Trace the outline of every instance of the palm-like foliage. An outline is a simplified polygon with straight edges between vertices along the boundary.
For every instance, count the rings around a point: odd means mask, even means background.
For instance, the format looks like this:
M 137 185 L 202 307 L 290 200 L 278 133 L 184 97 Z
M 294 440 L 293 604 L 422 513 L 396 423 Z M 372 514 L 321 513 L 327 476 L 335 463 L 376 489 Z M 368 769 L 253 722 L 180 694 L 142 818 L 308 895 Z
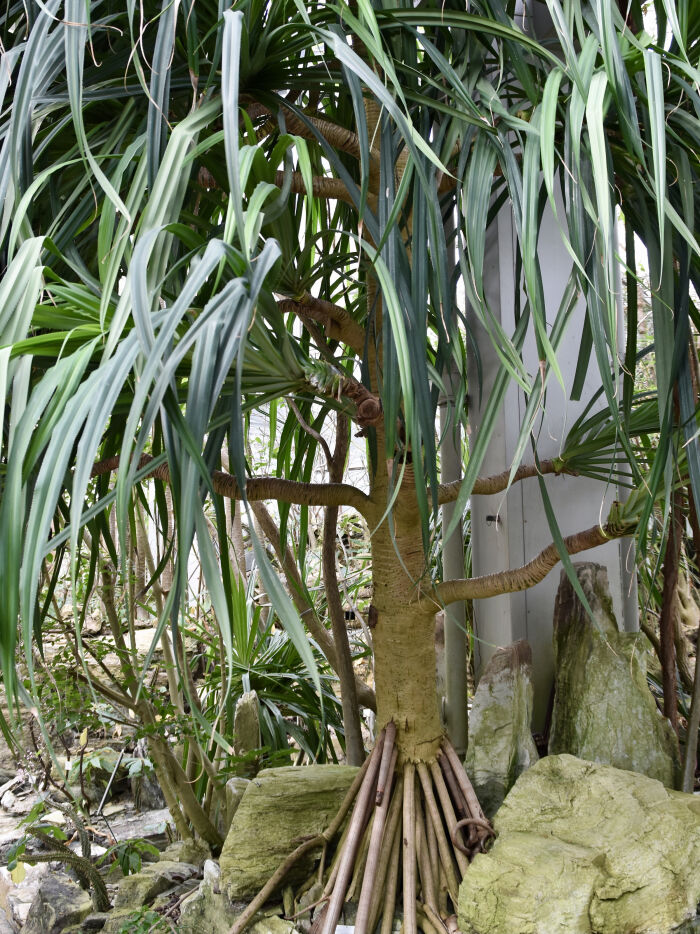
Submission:
M 38 591 L 42 563 L 62 540 L 76 556 L 81 523 L 91 521 L 98 541 L 105 510 L 115 504 L 119 541 L 126 543 L 133 486 L 158 469 L 171 485 L 175 510 L 176 576 L 159 624 L 178 623 L 186 589 L 187 555 L 195 538 L 228 661 L 232 665 L 233 612 L 221 494 L 288 503 L 355 506 L 393 537 L 414 597 L 423 558 L 406 563 L 392 506 L 408 503 L 427 548 L 431 513 L 438 505 L 436 413 L 443 374 L 454 367 L 463 377 L 451 417 L 465 419 L 467 319 L 456 298 L 458 279 L 502 361 L 456 500 L 459 514 L 478 487 L 481 464 L 508 385 L 515 379 L 530 398 L 510 479 L 514 480 L 551 377 L 562 379 L 557 358 L 578 294 L 586 297 L 586 316 L 574 396 L 593 357 L 609 409 L 603 458 L 597 425 L 580 426 L 571 440 L 569 468 L 604 479 L 623 469 L 641 491 L 602 536 L 646 526 L 655 500 L 670 496 L 681 424 L 695 501 L 700 501 L 700 464 L 694 439 L 696 399 L 688 366 L 688 334 L 700 324 L 690 293 L 700 287 L 700 262 L 695 231 L 698 201 L 700 6 L 656 0 L 656 36 L 643 32 L 641 3 L 631 0 L 624 17 L 613 3 L 546 0 L 551 22 L 546 38 L 529 35 L 514 18 L 514 4 L 495 0 L 461 4 L 240 2 L 230 10 L 209 2 L 128 3 L 10 3 L 2 17 L 1 240 L 5 269 L 0 288 L 0 386 L 3 392 L 3 484 L 0 510 L 1 650 L 6 681 L 11 684 L 18 623 L 26 647 L 41 624 Z M 350 489 L 293 485 L 309 480 L 322 428 L 336 410 L 348 413 L 367 437 L 371 497 Z M 506 334 L 489 307 L 484 287 L 485 231 L 504 204 L 513 212 L 523 293 L 514 333 Z M 653 409 L 633 404 L 636 343 L 634 233 L 649 251 L 658 391 Z M 572 260 L 569 283 L 558 308 L 546 307 L 537 246 L 546 201 L 554 208 Z M 243 415 L 257 408 L 268 418 L 280 451 L 276 481 L 247 482 Z M 314 668 L 297 612 L 257 542 L 263 582 L 300 654 Z M 626 348 L 618 344 L 616 205 L 626 223 L 630 320 Z M 651 475 L 632 440 L 638 431 L 659 433 Z M 541 363 L 529 373 L 520 351 L 532 332 Z M 291 394 L 301 414 L 278 420 L 276 400 Z M 227 446 L 233 479 L 211 480 Z M 472 595 L 468 580 L 449 589 L 449 600 Z M 204 510 L 211 500 L 220 530 L 213 538 Z M 567 545 L 553 527 L 560 554 Z

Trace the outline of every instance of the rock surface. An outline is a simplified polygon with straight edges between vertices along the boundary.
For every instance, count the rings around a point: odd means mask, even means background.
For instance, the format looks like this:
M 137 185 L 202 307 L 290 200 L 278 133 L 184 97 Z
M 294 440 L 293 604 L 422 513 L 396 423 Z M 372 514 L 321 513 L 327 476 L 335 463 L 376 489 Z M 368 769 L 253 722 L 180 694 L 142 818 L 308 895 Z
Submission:
M 93 910 L 92 902 L 89 893 L 73 882 L 55 875 L 48 875 L 43 880 L 29 910 L 23 930 L 24 934 L 58 934 L 70 925 L 80 924 Z
M 647 934 L 664 934 L 694 914 L 700 895 L 700 798 L 668 790 L 663 784 L 645 776 L 581 760 L 565 754 L 544 758 L 519 778 L 494 820 L 498 838 L 489 854 L 477 854 L 460 888 L 458 917 L 462 934 Z
M 465 766 L 483 809 L 488 817 L 493 816 L 520 774 L 539 759 L 531 732 L 531 723 L 533 699 L 532 675 L 532 656 L 529 644 L 522 640 L 495 652 L 483 673 L 474 696 L 469 723 L 469 741 Z
M 254 895 L 297 845 L 301 837 L 322 832 L 334 817 L 357 771 L 353 766 L 313 765 L 300 768 L 288 767 L 263 770 L 249 783 L 234 817 L 220 857 L 222 889 L 233 899 Z M 306 861 L 301 861 L 285 880 L 285 884 L 294 884 L 307 876 L 320 851 Z
M 197 890 L 182 902 L 178 924 L 178 934 L 198 934 L 205 931 L 209 934 L 227 934 L 236 917 L 239 912 L 235 911 L 226 897 L 220 890 L 220 869 L 217 863 L 208 859 L 204 864 L 203 878 Z
M 237 702 L 234 717 L 234 750 L 237 755 L 244 755 L 260 748 L 261 744 L 259 716 L 259 703 L 257 694 L 254 690 L 242 693 Z
M 138 873 L 124 877 L 120 884 L 114 904 L 115 909 L 137 909 L 152 902 L 155 897 L 180 883 L 197 875 L 198 867 L 188 863 L 165 860 L 161 861 L 143 865 L 142 870 Z
M 676 772 L 679 766 L 677 742 L 670 725 L 658 710 L 647 684 L 645 659 L 649 648 L 648 639 L 641 633 L 619 632 L 612 608 L 606 569 L 594 563 L 575 564 L 579 581 L 595 617 L 592 623 L 564 571 L 556 599 L 554 621 L 554 647 L 556 678 L 555 696 L 549 746 L 549 754 L 569 753 L 587 760 L 604 763 L 642 773 L 674 788 Z
M 227 781 L 225 789 L 226 818 L 226 825 L 225 832 L 227 833 L 231 825 L 234 816 L 239 806 L 246 788 L 249 783 L 248 779 L 238 776 L 234 776 Z

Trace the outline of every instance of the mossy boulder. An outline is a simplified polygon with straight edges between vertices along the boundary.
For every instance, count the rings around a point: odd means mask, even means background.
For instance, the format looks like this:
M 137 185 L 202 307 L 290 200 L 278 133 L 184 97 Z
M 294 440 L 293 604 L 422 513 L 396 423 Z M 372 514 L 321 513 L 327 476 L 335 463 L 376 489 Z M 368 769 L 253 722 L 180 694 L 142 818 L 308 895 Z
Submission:
M 539 759 L 531 732 L 533 690 L 531 678 L 532 670 L 532 653 L 529 645 L 524 639 L 495 652 L 482 675 L 474 696 L 469 723 L 469 741 L 465 766 L 483 809 L 489 818 L 495 813 L 519 775 Z
M 157 862 L 143 865 L 142 870 L 138 873 L 124 877 L 120 883 L 114 905 L 116 909 L 137 909 L 149 904 L 154 900 L 156 896 L 198 875 L 198 867 L 192 864 L 171 860 L 162 860 Z
M 205 931 L 209 934 L 227 934 L 238 913 L 233 907 L 225 895 L 220 892 L 220 869 L 217 863 L 207 859 L 204 865 L 203 879 L 198 888 L 182 902 L 178 927 L 179 934 L 198 934 Z
M 549 754 L 568 753 L 585 759 L 639 772 L 673 787 L 679 765 L 677 740 L 669 723 L 659 712 L 646 680 L 646 659 L 650 648 L 647 638 L 641 633 L 619 632 L 612 608 L 606 569 L 594 563 L 575 564 L 579 582 L 593 613 L 592 620 L 574 591 L 572 584 L 563 571 L 556 601 L 554 619 L 555 695 L 549 745 Z
M 79 924 L 93 911 L 90 895 L 74 882 L 57 876 L 50 875 L 44 879 L 30 908 L 23 930 L 28 934 L 57 934 L 70 925 Z
M 668 790 L 662 783 L 635 773 L 563 755 L 545 757 L 519 778 L 494 819 L 498 837 L 490 853 L 475 856 L 460 888 L 458 918 L 462 934 L 652 934 L 664 934 L 694 914 L 700 897 L 700 798 Z
M 244 898 L 256 893 L 304 837 L 322 832 L 335 815 L 358 770 L 350 766 L 313 765 L 302 767 L 288 767 L 263 770 L 250 782 L 236 811 L 220 857 L 221 886 L 231 899 Z M 301 861 L 285 880 L 286 884 L 302 881 L 310 871 L 321 850 L 306 861 Z

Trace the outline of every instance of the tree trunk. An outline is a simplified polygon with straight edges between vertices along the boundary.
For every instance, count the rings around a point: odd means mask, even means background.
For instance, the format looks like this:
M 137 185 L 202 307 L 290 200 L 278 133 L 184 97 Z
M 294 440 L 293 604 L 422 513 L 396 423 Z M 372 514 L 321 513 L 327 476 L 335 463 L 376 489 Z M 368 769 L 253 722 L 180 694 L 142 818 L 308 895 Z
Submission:
M 372 536 L 373 604 L 372 620 L 378 723 L 380 729 L 393 719 L 397 730 L 396 742 L 402 761 L 431 761 L 438 753 L 443 733 L 439 716 L 436 686 L 436 667 L 434 633 L 434 608 L 414 605 L 424 578 L 425 568 L 421 529 L 417 511 L 413 506 L 413 476 L 405 476 L 403 488 L 395 511 L 393 535 L 386 519 Z

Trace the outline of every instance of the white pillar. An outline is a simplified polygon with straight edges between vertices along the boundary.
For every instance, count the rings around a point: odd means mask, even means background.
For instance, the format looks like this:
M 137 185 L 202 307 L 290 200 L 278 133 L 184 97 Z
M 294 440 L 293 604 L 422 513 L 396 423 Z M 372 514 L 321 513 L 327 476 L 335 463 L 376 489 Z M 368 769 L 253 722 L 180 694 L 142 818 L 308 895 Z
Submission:
M 528 591 L 474 602 L 477 678 L 496 648 L 525 637 L 532 647 L 535 685 L 535 728 L 543 727 L 552 681 L 552 622 L 555 596 L 562 568 L 559 563 L 546 579 Z M 533 478 L 514 484 L 508 494 L 472 497 L 472 523 L 473 575 L 478 575 L 522 566 L 552 541 L 537 478 Z M 577 362 L 585 310 L 579 303 L 557 354 L 567 387 L 565 394 L 555 376 L 550 376 L 542 421 L 536 425 L 539 458 L 557 457 L 568 430 L 599 385 L 593 357 L 580 403 L 568 400 Z M 548 492 L 563 535 L 573 534 L 606 520 L 611 501 L 624 497 L 619 488 L 581 477 L 546 477 Z M 487 233 L 485 276 L 487 299 L 507 334 L 512 334 L 515 326 L 515 232 L 510 212 L 504 208 Z M 620 628 L 635 630 L 638 626 L 633 544 L 628 538 L 588 551 L 574 560 L 592 560 L 607 566 L 614 609 Z M 511 466 L 525 410 L 523 392 L 513 383 L 508 390 L 481 474 L 496 474 Z M 543 224 L 538 248 L 545 282 L 545 300 L 550 324 L 561 301 L 571 265 L 557 225 L 550 213 Z M 473 438 L 478 433 L 481 416 L 500 363 L 487 335 L 471 312 L 470 319 L 480 351 L 483 374 L 483 394 L 479 401 L 474 360 L 470 360 L 470 423 Z M 537 372 L 538 362 L 533 338 L 524 348 L 525 365 L 530 374 Z M 528 447 L 522 462 L 532 462 L 532 452 Z

